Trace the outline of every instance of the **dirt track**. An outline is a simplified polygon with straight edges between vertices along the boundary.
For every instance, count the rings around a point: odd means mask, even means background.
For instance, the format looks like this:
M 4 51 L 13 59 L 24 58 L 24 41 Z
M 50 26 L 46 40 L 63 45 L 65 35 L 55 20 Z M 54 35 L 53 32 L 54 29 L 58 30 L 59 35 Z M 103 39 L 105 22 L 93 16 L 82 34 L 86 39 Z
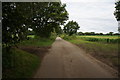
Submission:
M 42 61 L 41 65 L 34 77 L 35 78 L 112 78 L 116 76 L 112 75 L 115 73 L 115 70 L 114 70 L 108 66 L 103 63 L 102 63 L 98 61 L 92 57 L 87 55 L 83 50 L 76 46 L 64 40 L 63 40 L 59 37 L 57 37 L 55 42 L 53 44 L 50 50 L 49 51 L 48 55 L 47 53 L 46 55 Z M 102 67 L 103 66 L 105 67 Z

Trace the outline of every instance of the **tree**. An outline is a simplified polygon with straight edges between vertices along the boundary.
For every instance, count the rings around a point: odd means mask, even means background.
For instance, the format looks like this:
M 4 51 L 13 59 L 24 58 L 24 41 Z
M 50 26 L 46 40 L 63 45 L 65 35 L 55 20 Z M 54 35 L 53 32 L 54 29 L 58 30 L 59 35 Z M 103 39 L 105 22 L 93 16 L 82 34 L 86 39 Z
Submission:
M 2 41 L 3 47 L 6 46 L 4 47 L 9 47 L 13 45 L 14 45 L 20 41 L 25 39 L 26 38 L 27 26 L 24 24 L 26 24 L 25 21 L 26 20 L 25 15 L 22 15 L 26 13 L 23 13 L 27 7 L 21 6 L 23 7 L 20 7 L 21 3 L 16 3 L 12 2 L 8 3 L 10 2 L 6 3 L 2 3 L 2 24 L 3 22 L 2 27 Z M 23 4 L 24 6 L 24 3 Z M 22 10 L 19 10 L 20 9 Z
M 81 27 L 79 27 L 78 23 L 72 20 L 73 21 L 70 21 L 65 25 L 63 31 L 64 29 L 64 33 L 68 34 L 70 36 L 77 33 L 77 30 Z
M 90 32 L 91 35 L 95 35 L 95 32 Z
M 83 34 L 87 35 L 91 35 L 91 32 L 86 32 Z
M 28 28 L 31 28 L 35 34 L 41 37 L 50 37 L 51 33 L 53 30 L 54 29 L 58 29 L 59 26 L 64 24 L 65 22 L 68 18 L 68 14 L 65 8 L 66 5 L 64 4 L 62 5 L 61 3 L 57 2 L 28 2 L 23 3 L 15 2 L 8 2 L 6 3 L 2 3 L 2 24 L 3 22 L 2 29 L 2 42 L 3 46 L 7 47 L 7 46 L 9 47 L 16 44 L 17 43 L 25 39 L 27 39 L 28 31 L 29 33 Z
M 109 32 L 108 35 L 113 35 L 113 32 Z
M 116 7 L 115 5 L 116 10 L 115 10 L 114 14 L 116 18 L 119 23 L 118 23 L 118 30 L 120 33 L 120 22 L 119 22 L 120 20 L 120 0 L 119 0 L 115 3 Z
M 84 33 L 82 32 L 78 32 L 78 35 L 84 35 Z
M 103 33 L 99 33 L 99 35 L 103 35 Z
M 63 33 L 63 31 L 60 26 L 56 28 L 55 31 L 57 34 L 58 35 Z
M 47 2 L 42 3 L 33 3 L 34 8 L 33 11 L 33 16 L 31 20 L 32 20 L 32 24 L 31 28 L 33 28 L 33 29 L 38 36 L 43 37 L 50 37 L 51 33 L 52 31 L 53 33 L 53 29 L 58 29 L 59 26 L 64 24 L 65 22 L 68 18 L 68 14 L 65 8 L 66 5 L 64 4 L 62 5 L 61 3 L 57 2 Z
M 119 33 L 114 33 L 114 35 L 120 35 Z
M 114 14 L 118 22 L 119 20 L 120 22 L 120 0 L 119 0 L 115 3 L 116 7 L 115 5 L 116 10 L 115 10 Z

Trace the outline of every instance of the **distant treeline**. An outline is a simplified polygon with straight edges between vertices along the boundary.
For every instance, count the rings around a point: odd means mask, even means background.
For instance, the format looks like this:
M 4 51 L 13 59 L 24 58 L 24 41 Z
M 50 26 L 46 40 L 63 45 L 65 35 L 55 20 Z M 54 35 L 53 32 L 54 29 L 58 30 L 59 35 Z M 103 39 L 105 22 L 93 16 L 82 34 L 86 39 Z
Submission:
M 101 33 L 89 32 L 78 32 L 75 34 L 80 35 L 120 35 L 120 33 L 117 33 L 111 32 L 104 34 L 106 33 Z M 34 31 L 30 31 L 29 29 L 28 34 L 29 35 L 35 35 L 35 32 Z M 61 33 L 62 34 L 65 32 L 62 30 Z
M 101 33 L 89 32 L 78 32 L 77 35 L 120 35 L 120 33 L 117 33 L 111 32 L 104 34 L 106 33 Z

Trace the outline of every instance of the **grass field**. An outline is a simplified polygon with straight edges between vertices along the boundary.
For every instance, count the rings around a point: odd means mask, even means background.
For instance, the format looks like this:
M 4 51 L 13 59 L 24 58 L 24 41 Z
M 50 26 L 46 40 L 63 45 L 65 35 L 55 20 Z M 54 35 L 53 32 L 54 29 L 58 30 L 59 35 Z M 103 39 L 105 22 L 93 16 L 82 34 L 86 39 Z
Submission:
M 84 49 L 86 52 L 87 53 L 91 54 L 91 55 L 100 60 L 116 69 L 118 68 L 118 65 L 120 65 L 120 63 L 118 63 L 118 49 L 119 51 L 118 47 L 118 43 L 117 42 L 111 43 L 106 42 L 106 40 L 105 42 L 106 38 L 113 39 L 118 39 L 118 36 L 73 36 L 69 37 L 69 36 L 66 37 L 67 36 L 63 37 L 64 39 L 70 42 L 75 44 L 80 47 Z M 105 41 L 101 41 L 97 40 L 99 41 L 95 41 L 93 40 L 97 38 L 97 39 L 101 39 Z M 88 39 L 93 39 L 92 41 Z
M 31 53 L 24 51 L 19 48 L 12 47 L 14 48 L 11 48 L 9 52 L 8 53 L 8 49 L 7 51 L 6 48 L 1 49 L 3 50 L 2 59 L 3 57 L 3 78 L 32 78 L 34 74 L 34 73 L 39 66 L 40 64 L 41 59 L 40 56 L 35 55 L 35 53 Z M 29 35 L 28 37 L 30 38 L 27 40 L 25 40 L 17 44 L 18 47 L 20 46 L 25 47 L 29 47 L 29 46 L 34 49 L 36 47 L 47 47 L 51 46 L 55 39 L 55 36 L 53 36 L 49 38 L 43 38 L 37 37 L 33 35 Z
M 4 49 L 3 50 L 2 59 L 3 57 L 3 62 L 2 66 L 3 64 L 3 69 L 2 69 L 3 71 L 2 76 L 3 74 L 3 78 L 31 78 L 33 74 L 38 67 L 40 63 L 40 61 L 38 57 L 38 56 L 31 54 L 19 49 L 13 48 L 9 51 L 11 52 L 9 52 Z

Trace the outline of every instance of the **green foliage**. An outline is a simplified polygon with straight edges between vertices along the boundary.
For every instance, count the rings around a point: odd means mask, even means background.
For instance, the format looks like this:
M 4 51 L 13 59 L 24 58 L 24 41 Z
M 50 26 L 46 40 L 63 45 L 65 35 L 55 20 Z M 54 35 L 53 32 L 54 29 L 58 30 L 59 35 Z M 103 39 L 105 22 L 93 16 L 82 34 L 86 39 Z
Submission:
M 101 33 L 89 32 L 77 32 L 77 35 L 92 35 L 90 36 L 94 35 L 98 36 L 99 35 L 104 35 L 104 36 L 108 35 L 112 36 L 113 35 L 118 35 L 119 37 L 120 34 L 118 33 L 111 32 L 104 34 L 105 33 Z
M 95 35 L 95 32 L 86 32 L 83 34 L 88 35 Z
M 7 2 L 9 3 L 2 3 L 2 36 L 3 34 L 2 39 L 3 48 L 4 47 L 8 47 L 13 45 L 26 38 L 27 26 L 25 26 L 25 22 L 26 20 L 24 16 L 25 15 L 22 15 L 26 8 L 21 7 L 22 9 L 23 10 L 18 10 L 20 9 L 20 5 L 22 4 L 18 3 L 17 4 L 15 3 L 11 3 Z M 24 3 L 23 4 L 24 6 Z
M 80 35 L 84 35 L 84 33 L 83 32 L 79 32 L 76 34 Z
M 3 76 L 1 77 L 6 78 L 28 78 L 32 77 L 32 76 L 34 72 L 38 67 L 40 63 L 40 61 L 38 57 L 34 55 L 21 50 L 15 48 L 11 48 L 9 52 L 4 48 L 3 50 L 2 59 L 3 63 L 2 64 L 2 71 L 3 69 L 2 74 Z
M 114 13 L 115 17 L 116 17 L 117 21 L 120 21 L 120 0 L 117 0 L 115 4 L 115 9 L 116 9 Z M 118 30 L 120 33 L 120 23 L 117 24 L 119 24 L 118 26 Z
M 120 64 L 119 62 L 118 64 L 118 49 L 119 51 L 118 45 L 120 44 L 116 43 L 110 43 L 112 44 L 102 42 L 98 42 L 88 41 L 84 39 L 81 39 L 81 36 L 77 36 L 76 38 L 70 39 L 65 39 L 68 40 L 70 42 L 71 42 L 79 46 L 85 50 L 85 51 L 93 56 L 98 59 L 105 62 L 107 64 L 111 66 L 114 66 L 114 68 L 118 67 Z M 114 36 L 107 36 L 105 37 L 110 37 L 110 38 Z M 91 38 L 89 37 L 85 36 L 87 37 L 85 38 Z M 101 37 L 102 36 L 98 36 L 96 37 Z M 103 39 L 105 39 L 104 36 Z M 93 36 L 95 37 L 97 36 Z
M 50 37 L 51 35 L 51 31 L 52 33 L 55 28 L 58 33 L 59 29 L 59 26 L 65 23 L 65 22 L 68 18 L 68 14 L 65 8 L 66 5 L 65 4 L 61 5 L 63 4 L 56 2 L 52 3 L 50 2 L 47 2 L 43 3 L 33 3 L 33 6 L 35 6 L 34 9 L 33 13 L 34 15 L 32 18 L 32 25 L 34 25 L 30 27 L 35 31 L 38 36 L 43 37 Z
M 111 35 L 112 36 L 114 32 L 111 32 L 107 33 L 107 35 Z
M 50 38 L 42 38 L 39 36 L 33 36 L 35 37 L 28 40 L 25 40 L 19 43 L 18 45 L 21 46 L 34 46 L 38 47 L 51 46 L 51 45 L 54 41 L 56 37 L 54 36 L 53 36 Z
M 77 33 L 77 30 L 80 28 L 77 22 L 71 21 L 70 21 L 65 25 L 63 31 L 64 29 L 64 33 L 68 34 L 70 36 Z
M 114 14 L 118 22 L 120 19 L 120 0 L 117 0 L 115 4 L 115 6 L 116 10 L 115 10 Z
M 60 36 L 62 37 L 60 38 L 66 39 L 64 40 L 69 40 L 76 39 L 76 35 L 69 36 L 69 35 L 64 34 Z
M 59 35 L 63 33 L 63 31 L 60 26 L 56 28 L 55 31 L 57 35 Z
M 7 3 L 2 3 L 2 10 L 3 14 L 2 15 L 3 29 L 2 33 L 3 37 L 2 38 L 2 45 L 5 47 L 7 47 L 11 48 L 9 47 L 17 44 L 15 43 L 18 43 L 26 39 L 28 34 L 37 35 L 37 36 L 49 38 L 51 35 L 51 31 L 52 33 L 55 28 L 56 32 L 57 32 L 61 30 L 60 27 L 60 25 L 63 25 L 68 18 L 68 14 L 65 8 L 66 5 L 64 4 L 62 5 L 61 3 L 57 2 L 28 2 L 23 3 L 9 2 Z M 32 32 L 28 31 L 28 28 L 31 28 L 33 30 Z
M 55 31 L 55 30 L 52 32 L 51 33 L 50 39 L 54 41 L 56 39 L 57 35 L 57 33 Z
M 34 38 L 36 36 L 34 35 L 29 35 L 26 37 L 30 38 Z

